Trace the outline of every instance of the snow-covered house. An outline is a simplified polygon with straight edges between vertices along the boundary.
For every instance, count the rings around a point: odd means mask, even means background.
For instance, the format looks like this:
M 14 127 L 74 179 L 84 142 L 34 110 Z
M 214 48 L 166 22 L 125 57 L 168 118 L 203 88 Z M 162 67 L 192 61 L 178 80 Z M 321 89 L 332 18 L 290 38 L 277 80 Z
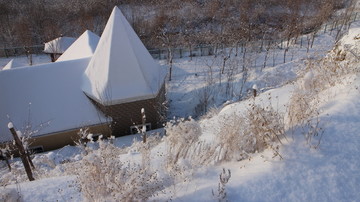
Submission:
M 110 17 L 94 54 L 84 74 L 82 89 L 87 96 L 97 105 L 99 109 L 114 120 L 113 130 L 117 133 L 121 134 L 130 132 L 128 126 L 133 124 L 133 122 L 137 123 L 141 122 L 140 110 L 143 106 L 146 110 L 146 117 L 149 122 L 147 128 L 156 128 L 160 126 L 160 117 L 162 114 L 161 106 L 165 99 L 164 77 L 158 64 L 154 60 L 132 28 L 120 11 L 116 7 Z M 135 115 L 129 116 L 123 114 L 133 114 Z
M 87 30 L 73 43 L 66 50 L 57 60 L 57 62 L 62 61 L 78 59 L 82 58 L 91 57 L 94 53 L 96 49 L 98 43 L 100 39 L 101 38 L 92 32 Z
M 115 7 L 100 38 L 88 30 L 74 42 L 55 63 L 33 66 L 29 68 L 18 68 L 0 72 L 0 143 L 11 141 L 11 135 L 7 127 L 7 122 L 12 121 L 18 130 L 35 131 L 31 147 L 41 150 L 51 150 L 71 143 L 78 138 L 77 134 L 81 128 L 89 128 L 89 132 L 120 136 L 132 133 L 135 126 L 142 123 L 141 109 L 145 108 L 146 118 L 146 126 L 153 129 L 161 126 L 163 110 L 162 104 L 165 100 L 165 92 L 164 81 L 165 75 L 160 66 L 151 56 L 119 9 Z
M 55 62 L 57 58 L 65 52 L 72 44 L 76 39 L 77 38 L 69 37 L 59 37 L 55 39 L 45 43 L 44 50 L 43 52 L 49 54 L 52 62 Z

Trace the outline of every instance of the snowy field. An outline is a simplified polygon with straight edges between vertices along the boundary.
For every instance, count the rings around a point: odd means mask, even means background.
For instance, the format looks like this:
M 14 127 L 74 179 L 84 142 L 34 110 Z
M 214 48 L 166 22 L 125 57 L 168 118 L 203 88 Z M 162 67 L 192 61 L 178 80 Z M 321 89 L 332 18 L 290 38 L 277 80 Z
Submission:
M 352 23 L 351 32 L 340 41 L 339 46 L 345 55 L 345 60 L 338 63 L 354 71 L 343 70 L 332 74 L 326 70 L 315 68 L 325 56 L 329 58 L 341 52 L 334 50 L 334 34 L 320 32 L 315 39 L 314 46 L 309 52 L 298 44 L 293 44 L 283 64 L 283 50 L 278 49 L 270 50 L 266 67 L 263 68 L 265 52 L 249 54 L 244 62 L 241 53 L 236 57 L 232 54 L 226 64 L 222 75 L 223 56 L 210 56 L 178 59 L 174 61 L 172 80 L 167 83 L 167 94 L 169 102 L 169 119 L 175 118 L 176 125 L 170 123 L 165 128 L 168 136 L 156 136 L 157 133 L 163 134 L 162 130 L 151 133 L 147 149 L 144 149 L 139 135 L 123 137 L 113 140 L 117 154 L 114 161 L 105 161 L 106 165 L 119 168 L 113 178 L 129 164 L 141 165 L 133 168 L 139 175 L 144 172 L 141 168 L 146 167 L 148 171 L 156 173 L 156 177 L 150 177 L 150 185 L 134 179 L 119 181 L 124 184 L 133 182 L 132 186 L 119 189 L 119 193 L 137 192 L 134 188 L 143 189 L 145 193 L 153 191 L 147 199 L 151 201 L 216 201 L 220 199 L 226 199 L 230 201 L 358 201 L 360 197 L 360 160 L 359 156 L 360 140 L 360 125 L 359 60 L 355 55 L 359 54 L 360 38 L 360 22 Z M 24 201 L 63 201 L 106 200 L 95 195 L 97 191 L 105 191 L 100 188 L 94 189 L 80 185 L 88 182 L 77 175 L 89 176 L 90 171 L 84 165 L 92 165 L 95 169 L 98 157 L 111 156 L 108 152 L 110 143 L 91 143 L 87 148 L 68 146 L 58 150 L 35 155 L 33 160 L 36 166 L 35 175 L 36 181 L 28 182 L 19 159 L 12 159 L 13 171 L 9 172 L 4 162 L 0 164 L 1 183 L 0 200 L 7 200 L 19 198 Z M 247 152 L 247 148 L 228 159 L 222 158 L 226 155 L 221 150 L 221 144 L 230 144 L 221 140 L 225 130 L 230 134 L 236 126 L 248 127 L 241 122 L 241 116 L 250 112 L 255 105 L 272 111 L 282 119 L 270 120 L 285 126 L 279 142 L 270 144 L 261 150 Z M 300 91 L 304 98 L 309 98 L 308 103 L 317 112 L 299 124 L 291 124 L 289 112 L 293 98 Z M 170 156 L 181 146 L 191 145 L 195 143 L 183 156 L 173 164 L 168 161 L 175 161 L 176 155 Z M 33 55 L 34 65 L 49 62 L 50 58 L 44 55 Z M 228 182 L 219 188 L 219 175 L 224 168 L 226 177 L 231 172 Z M 6 65 L 13 58 L 0 58 L 0 68 Z M 259 95 L 254 99 L 249 92 L 256 86 Z M 24 56 L 15 58 L 26 66 L 28 59 Z M 86 193 L 86 189 L 95 192 L 94 198 L 89 198 L 92 194 Z M 105 199 L 111 201 L 119 195 L 114 194 Z M 207 159 L 195 154 L 210 155 Z M 184 137 L 172 142 L 172 137 Z M 113 163 L 119 159 L 125 164 Z M 309 58 L 314 62 L 313 66 L 309 65 Z M 324 84 L 326 78 L 334 79 Z M 102 183 L 93 181 L 95 187 Z M 166 61 L 159 62 L 166 68 Z M 191 143 L 192 135 L 197 138 Z M 128 170 L 126 175 L 135 174 Z M 189 121 L 177 121 L 182 118 Z M 246 72 L 242 67 L 245 62 Z M 154 186 L 160 182 L 159 188 Z

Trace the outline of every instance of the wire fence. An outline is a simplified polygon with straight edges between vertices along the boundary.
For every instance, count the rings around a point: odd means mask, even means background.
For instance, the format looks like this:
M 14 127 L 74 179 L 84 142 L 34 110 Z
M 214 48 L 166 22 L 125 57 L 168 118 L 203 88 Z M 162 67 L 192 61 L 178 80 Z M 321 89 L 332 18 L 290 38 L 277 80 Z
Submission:
M 9 57 L 14 56 L 25 55 L 29 53 L 34 54 L 38 54 L 43 53 L 44 47 L 44 45 L 33 45 L 35 46 L 18 47 L 4 48 L 0 49 L 0 57 Z

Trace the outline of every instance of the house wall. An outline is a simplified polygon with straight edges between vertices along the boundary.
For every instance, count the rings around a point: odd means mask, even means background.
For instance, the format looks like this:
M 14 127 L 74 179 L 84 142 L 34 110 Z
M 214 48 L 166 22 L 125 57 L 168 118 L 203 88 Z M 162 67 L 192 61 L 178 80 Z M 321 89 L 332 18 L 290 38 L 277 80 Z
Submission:
M 105 114 L 113 119 L 111 126 L 112 131 L 112 135 L 117 136 L 121 136 L 131 134 L 132 132 L 130 128 L 131 126 L 143 124 L 142 123 L 141 109 L 144 108 L 146 116 L 146 123 L 151 123 L 151 129 L 155 129 L 161 127 L 165 118 L 165 108 L 163 104 L 165 100 L 165 85 L 164 83 L 158 94 L 155 98 L 120 104 L 108 106 L 104 106 L 92 100 L 101 111 Z
M 61 148 L 65 146 L 66 145 L 75 145 L 75 141 L 79 141 L 79 136 L 77 133 L 79 132 L 80 128 L 75 129 L 56 133 L 54 133 L 47 135 L 35 137 L 31 139 L 31 143 L 30 148 L 42 147 L 44 151 L 47 151 Z M 110 136 L 111 131 L 110 130 L 108 124 L 100 124 L 102 125 L 89 126 L 89 133 L 98 134 L 102 134 L 105 136 Z M 4 147 L 5 146 L 4 142 L 0 147 Z

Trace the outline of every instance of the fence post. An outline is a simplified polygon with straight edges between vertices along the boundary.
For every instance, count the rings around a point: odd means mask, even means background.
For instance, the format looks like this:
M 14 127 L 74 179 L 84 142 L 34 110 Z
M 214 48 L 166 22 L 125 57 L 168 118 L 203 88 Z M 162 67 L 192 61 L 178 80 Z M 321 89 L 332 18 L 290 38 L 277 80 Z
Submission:
M 24 166 L 26 172 L 29 180 L 32 181 L 34 181 L 35 180 L 32 174 L 32 173 L 29 160 L 27 153 L 24 148 L 22 143 L 17 134 L 14 128 L 12 123 L 10 122 L 8 126 L 9 129 L 12 134 L 15 141 L 15 143 L 18 149 L 20 157 Z

